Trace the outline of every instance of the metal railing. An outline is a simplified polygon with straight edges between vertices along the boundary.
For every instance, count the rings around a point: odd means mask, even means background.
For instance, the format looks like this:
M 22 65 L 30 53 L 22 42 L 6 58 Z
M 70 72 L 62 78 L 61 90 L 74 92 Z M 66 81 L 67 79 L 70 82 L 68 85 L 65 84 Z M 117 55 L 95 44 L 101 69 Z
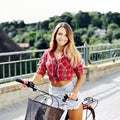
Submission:
M 115 62 L 115 60 L 120 59 L 120 44 L 110 44 L 96 45 L 88 46 L 87 42 L 86 44 L 85 42 L 84 46 L 80 47 L 77 47 L 80 52 L 82 53 L 82 58 L 83 56 L 85 66 L 87 66 L 89 64 L 96 64 L 98 63 L 111 61 Z
M 12 81 L 17 77 L 30 77 L 35 72 L 37 68 L 37 64 L 39 61 L 42 55 L 45 50 L 45 49 L 43 50 L 38 50 L 22 51 L 16 52 L 0 53 L 0 83 L 9 82 L 7 81 Z M 104 62 L 111 61 L 115 62 L 115 60 L 120 59 L 120 44 L 99 45 L 89 46 L 85 43 L 84 46 L 77 47 L 77 49 L 81 52 L 83 59 L 83 61 L 86 67 L 89 64 L 94 64 Z
M 32 75 L 36 70 L 38 61 L 39 61 L 42 55 L 45 50 L 32 50 L 28 51 L 23 51 L 15 52 L 1 53 L 0 56 L 0 60 L 4 60 L 4 62 L 0 62 L 0 83 L 11 81 L 15 79 L 15 78 L 20 76 L 21 77 L 28 77 Z

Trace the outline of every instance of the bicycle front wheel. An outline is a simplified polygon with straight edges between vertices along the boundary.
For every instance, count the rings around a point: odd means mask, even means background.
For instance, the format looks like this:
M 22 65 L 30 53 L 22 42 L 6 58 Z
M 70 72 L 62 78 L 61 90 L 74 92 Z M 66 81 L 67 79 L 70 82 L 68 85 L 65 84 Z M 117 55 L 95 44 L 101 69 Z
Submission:
M 83 105 L 83 120 L 95 120 L 95 113 L 93 108 L 91 108 L 93 107 L 89 105 L 85 105 L 84 107 Z

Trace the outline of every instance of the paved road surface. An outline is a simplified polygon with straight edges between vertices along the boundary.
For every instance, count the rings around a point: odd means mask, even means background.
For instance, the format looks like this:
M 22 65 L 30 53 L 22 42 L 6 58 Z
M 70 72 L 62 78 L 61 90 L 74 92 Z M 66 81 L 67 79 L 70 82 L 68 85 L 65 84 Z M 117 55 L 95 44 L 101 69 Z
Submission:
M 96 120 L 120 120 L 120 72 L 118 72 L 111 75 L 105 77 L 98 80 L 89 82 L 85 82 L 82 88 L 81 92 L 84 98 L 85 97 L 89 96 L 99 99 L 99 103 L 96 109 Z M 27 106 L 27 101 L 21 103 L 8 107 L 10 108 L 0 110 L 0 120 L 24 120 L 24 118 Z

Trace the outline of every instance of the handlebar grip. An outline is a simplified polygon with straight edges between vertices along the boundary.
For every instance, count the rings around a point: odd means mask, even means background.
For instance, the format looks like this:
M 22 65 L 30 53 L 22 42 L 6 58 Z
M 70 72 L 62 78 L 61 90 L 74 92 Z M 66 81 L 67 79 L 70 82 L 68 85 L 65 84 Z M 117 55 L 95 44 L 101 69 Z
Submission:
M 20 83 L 24 84 L 24 81 L 18 78 L 15 80 Z
M 68 100 L 68 95 L 66 93 L 64 97 L 62 100 L 64 102 L 66 102 L 67 98 Z

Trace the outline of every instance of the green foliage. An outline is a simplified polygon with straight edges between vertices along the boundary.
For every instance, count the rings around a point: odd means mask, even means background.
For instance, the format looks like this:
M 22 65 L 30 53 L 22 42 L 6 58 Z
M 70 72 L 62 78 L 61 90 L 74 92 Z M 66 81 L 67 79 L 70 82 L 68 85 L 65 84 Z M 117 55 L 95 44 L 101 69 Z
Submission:
M 89 43 L 91 45 L 95 45 L 101 43 L 101 40 L 98 36 L 94 35 L 91 37 L 90 36 Z
M 116 24 L 114 23 L 112 23 L 108 25 L 107 30 L 114 30 L 120 27 Z
M 73 27 L 75 27 L 75 29 L 83 28 L 87 28 L 90 23 L 90 17 L 88 13 L 86 12 L 82 13 L 84 12 L 80 11 L 74 16 L 72 23 L 73 23 Z
M 46 41 L 42 38 L 41 38 L 35 43 L 35 47 L 38 49 L 46 49 L 48 47 Z
M 98 12 L 89 12 L 90 18 L 91 18 L 91 22 L 92 26 L 96 27 L 101 28 L 102 22 L 100 18 L 101 18 L 101 14 Z
M 81 36 L 81 39 L 82 43 L 86 43 L 85 42 L 89 43 L 89 38 L 87 34 L 85 34 Z
M 107 42 L 111 43 L 120 39 L 120 17 L 120 13 L 115 12 L 115 13 L 110 12 L 103 14 L 102 14 L 99 12 L 85 12 L 79 11 L 78 13 L 74 14 L 73 14 L 69 12 L 65 12 L 61 15 L 59 16 L 55 16 L 51 17 L 47 20 L 42 21 L 44 22 L 39 21 L 38 23 L 25 24 L 24 21 L 20 20 L 19 21 L 5 22 L 0 24 L 0 29 L 3 29 L 14 42 L 19 43 L 29 43 L 30 45 L 30 49 L 38 49 L 45 48 L 49 47 L 49 44 L 51 37 L 52 32 L 57 23 L 64 21 L 71 25 L 71 26 L 73 29 L 74 37 L 75 41 L 75 45 L 78 46 L 83 45 L 85 41 L 90 45 L 95 44 L 103 43 Z M 106 35 L 103 36 L 94 34 L 96 29 L 104 30 L 107 30 Z
M 119 39 L 120 37 L 120 28 L 116 29 L 113 31 L 113 37 L 112 35 L 113 39 Z

